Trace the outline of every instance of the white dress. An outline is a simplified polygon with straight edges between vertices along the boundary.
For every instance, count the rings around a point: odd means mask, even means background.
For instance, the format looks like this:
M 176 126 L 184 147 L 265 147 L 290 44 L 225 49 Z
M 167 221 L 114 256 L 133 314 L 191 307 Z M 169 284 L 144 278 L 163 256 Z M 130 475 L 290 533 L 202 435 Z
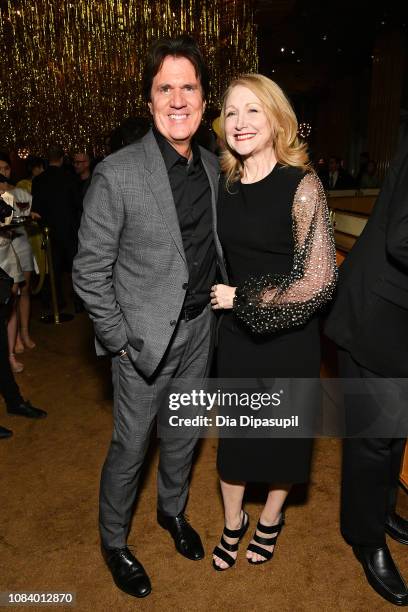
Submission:
M 24 281 L 24 277 L 22 269 L 11 238 L 12 233 L 1 231 L 0 234 L 0 267 L 13 278 L 14 282 L 17 283 Z M 12 207 L 14 203 L 14 197 L 8 192 L 1 194 L 4 201 Z M 4 220 L 6 221 L 0 224 L 1 228 L 7 225 L 12 221 L 12 215 Z

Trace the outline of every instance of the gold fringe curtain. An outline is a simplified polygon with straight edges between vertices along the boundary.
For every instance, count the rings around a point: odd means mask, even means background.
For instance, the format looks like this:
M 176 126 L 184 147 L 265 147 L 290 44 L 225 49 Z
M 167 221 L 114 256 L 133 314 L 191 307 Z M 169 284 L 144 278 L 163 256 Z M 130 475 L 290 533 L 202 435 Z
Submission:
M 231 78 L 241 72 L 255 72 L 258 66 L 256 35 L 253 19 L 253 1 L 224 0 L 48 0 L 0 0 L 0 41 L 1 63 L 0 114 L 0 148 L 24 147 L 34 154 L 43 154 L 50 142 L 60 142 L 66 150 L 89 145 L 101 152 L 104 136 L 128 116 L 146 115 L 146 107 L 141 91 L 141 77 L 147 49 L 152 40 L 161 36 L 189 33 L 199 42 L 208 63 L 211 79 L 211 93 L 207 104 L 210 110 L 218 109 L 222 92 Z

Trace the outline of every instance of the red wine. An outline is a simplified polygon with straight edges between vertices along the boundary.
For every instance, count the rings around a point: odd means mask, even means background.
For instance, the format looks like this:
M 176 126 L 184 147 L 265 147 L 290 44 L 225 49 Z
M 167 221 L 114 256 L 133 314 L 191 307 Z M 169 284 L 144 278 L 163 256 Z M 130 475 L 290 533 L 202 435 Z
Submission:
M 29 208 L 30 204 L 29 202 L 20 202 L 16 201 L 16 204 L 19 209 L 23 211 Z

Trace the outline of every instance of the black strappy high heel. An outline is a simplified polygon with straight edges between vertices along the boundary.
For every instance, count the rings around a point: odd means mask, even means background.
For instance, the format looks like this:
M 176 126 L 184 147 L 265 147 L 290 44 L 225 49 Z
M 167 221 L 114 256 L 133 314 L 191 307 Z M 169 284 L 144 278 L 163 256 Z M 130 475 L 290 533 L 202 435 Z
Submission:
M 247 531 L 249 524 L 249 515 L 244 510 L 240 529 L 235 530 L 231 530 L 226 527 L 224 527 L 223 533 L 220 542 L 224 549 L 217 546 L 214 549 L 212 553 L 227 563 L 228 567 L 222 568 L 216 565 L 214 558 L 213 560 L 213 566 L 216 571 L 224 571 L 231 568 L 235 564 L 236 560 L 226 551 L 232 552 L 236 552 L 238 549 L 240 541 Z M 234 544 L 227 543 L 224 536 L 231 538 L 238 538 L 238 541 Z
M 259 520 L 257 524 L 257 530 L 266 535 L 275 534 L 273 537 L 262 537 L 257 535 L 256 530 L 252 539 L 259 544 L 266 546 L 270 546 L 275 545 L 279 534 L 285 522 L 284 516 L 283 512 L 279 522 L 277 525 L 267 526 L 263 525 Z M 264 559 L 260 561 L 254 561 L 251 559 L 247 558 L 248 562 L 255 565 L 262 564 L 272 559 L 275 549 L 271 552 L 266 549 L 261 547 L 256 544 L 250 543 L 247 548 L 248 551 L 258 554 L 264 557 Z

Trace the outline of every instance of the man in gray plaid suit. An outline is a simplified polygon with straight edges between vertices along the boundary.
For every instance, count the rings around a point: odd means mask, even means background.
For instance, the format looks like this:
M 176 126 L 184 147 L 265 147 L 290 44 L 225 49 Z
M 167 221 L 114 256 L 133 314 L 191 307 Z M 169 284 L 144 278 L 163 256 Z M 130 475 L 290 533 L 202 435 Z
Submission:
M 85 201 L 73 274 L 74 284 L 94 324 L 98 354 L 111 353 L 114 394 L 114 427 L 112 440 L 102 472 L 100 494 L 100 528 L 103 554 L 118 587 L 133 596 L 142 597 L 151 593 L 150 581 L 142 565 L 129 550 L 126 543 L 138 482 L 154 419 L 160 411 L 159 392 L 165 382 L 176 377 L 200 378 L 204 376 L 208 366 L 213 319 L 209 302 L 210 287 L 215 281 L 217 260 L 222 279 L 226 280 L 220 244 L 216 232 L 216 203 L 219 171 L 216 157 L 195 143 L 193 137 L 200 124 L 205 106 L 208 78 L 201 53 L 193 38 L 183 37 L 156 41 L 150 49 L 145 68 L 144 89 L 154 125 L 144 138 L 108 157 L 96 167 Z M 204 552 L 199 536 L 183 515 L 188 493 L 188 479 L 198 432 L 192 429 L 190 439 L 161 439 L 158 478 L 158 523 L 169 531 L 179 552 L 191 560 L 203 559 Z

